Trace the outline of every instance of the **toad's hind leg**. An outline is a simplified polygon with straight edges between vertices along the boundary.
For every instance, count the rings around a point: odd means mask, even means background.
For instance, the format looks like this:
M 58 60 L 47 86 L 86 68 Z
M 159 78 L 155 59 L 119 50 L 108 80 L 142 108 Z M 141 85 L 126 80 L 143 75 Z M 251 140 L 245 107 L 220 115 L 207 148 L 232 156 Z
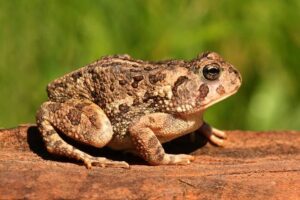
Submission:
M 47 149 L 49 152 L 54 154 L 68 157 L 83 161 L 87 168 L 91 168 L 92 165 L 103 166 L 128 167 L 130 166 L 125 162 L 112 161 L 102 157 L 93 157 L 75 148 L 63 140 L 56 131 L 56 129 L 60 130 L 64 134 L 77 141 L 83 143 L 96 147 L 103 147 L 111 140 L 113 132 L 110 122 L 102 109 L 95 104 L 87 100 L 84 101 L 80 100 L 71 100 L 64 103 L 50 102 L 45 102 L 41 107 L 37 114 L 37 124 L 41 133 Z

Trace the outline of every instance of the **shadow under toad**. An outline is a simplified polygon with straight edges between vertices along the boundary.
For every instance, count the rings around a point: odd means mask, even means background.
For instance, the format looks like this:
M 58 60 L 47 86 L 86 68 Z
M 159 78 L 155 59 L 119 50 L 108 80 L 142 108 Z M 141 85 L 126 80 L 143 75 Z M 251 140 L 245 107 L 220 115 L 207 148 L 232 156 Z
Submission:
M 141 165 L 147 165 L 147 163 L 139 157 L 129 153 L 118 151 L 113 150 L 106 147 L 102 148 L 97 148 L 83 144 L 77 142 L 72 139 L 67 137 L 63 134 L 58 131 L 59 135 L 68 143 L 84 152 L 97 157 L 105 157 L 112 160 L 122 161 L 126 161 L 130 164 Z M 207 143 L 207 139 L 203 136 L 199 134 L 192 133 L 178 138 L 164 144 L 162 145 L 167 153 L 179 154 L 182 153 L 188 154 L 193 152 L 205 145 Z M 39 156 L 46 160 L 51 160 L 56 161 L 63 162 L 82 163 L 75 160 L 53 155 L 47 152 L 46 148 L 42 139 L 42 137 L 38 130 L 36 126 L 32 126 L 28 128 L 27 135 L 27 141 L 31 150 Z

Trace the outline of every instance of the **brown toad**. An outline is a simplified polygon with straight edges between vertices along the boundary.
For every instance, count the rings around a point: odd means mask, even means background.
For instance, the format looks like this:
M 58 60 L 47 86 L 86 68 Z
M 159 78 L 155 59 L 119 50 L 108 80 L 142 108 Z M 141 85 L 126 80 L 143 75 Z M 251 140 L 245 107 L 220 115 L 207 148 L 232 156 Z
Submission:
M 73 147 L 62 139 L 56 130 L 79 142 L 97 147 L 107 146 L 113 149 L 134 151 L 151 165 L 172 164 L 187 164 L 195 158 L 190 155 L 181 154 L 175 155 L 165 153 L 161 144 L 186 134 L 196 131 L 201 132 L 213 143 L 217 145 L 222 145 L 226 136 L 224 132 L 211 127 L 203 121 L 203 113 L 205 109 L 214 104 L 237 92 L 241 84 L 241 75 L 232 65 L 222 59 L 217 53 L 209 52 L 201 55 L 197 58 L 189 61 L 175 60 L 156 62 L 150 62 L 133 59 L 127 55 L 108 56 L 53 81 L 47 87 L 49 100 L 43 104 L 37 113 L 37 123 L 48 151 L 51 153 L 81 160 L 90 169 L 92 165 L 105 166 L 113 166 L 128 167 L 129 165 L 125 162 L 112 161 L 102 157 L 93 157 Z

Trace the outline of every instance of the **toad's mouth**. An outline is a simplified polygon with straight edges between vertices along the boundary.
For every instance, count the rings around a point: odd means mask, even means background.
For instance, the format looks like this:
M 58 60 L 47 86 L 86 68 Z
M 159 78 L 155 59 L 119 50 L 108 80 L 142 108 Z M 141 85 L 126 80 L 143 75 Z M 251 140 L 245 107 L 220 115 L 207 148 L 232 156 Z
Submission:
M 219 98 L 208 103 L 201 106 L 203 109 L 204 110 L 212 105 L 217 103 L 229 97 L 230 96 L 231 96 L 237 92 L 237 90 L 233 90 L 233 91 Z

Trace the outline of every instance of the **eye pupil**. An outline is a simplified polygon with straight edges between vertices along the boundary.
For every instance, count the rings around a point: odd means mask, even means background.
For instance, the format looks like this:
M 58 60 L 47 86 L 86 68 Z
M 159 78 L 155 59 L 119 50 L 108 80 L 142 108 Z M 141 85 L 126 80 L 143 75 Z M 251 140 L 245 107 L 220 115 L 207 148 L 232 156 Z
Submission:
M 220 67 L 217 65 L 206 65 L 203 69 L 203 73 L 204 77 L 208 80 L 215 80 L 219 78 L 220 74 Z

